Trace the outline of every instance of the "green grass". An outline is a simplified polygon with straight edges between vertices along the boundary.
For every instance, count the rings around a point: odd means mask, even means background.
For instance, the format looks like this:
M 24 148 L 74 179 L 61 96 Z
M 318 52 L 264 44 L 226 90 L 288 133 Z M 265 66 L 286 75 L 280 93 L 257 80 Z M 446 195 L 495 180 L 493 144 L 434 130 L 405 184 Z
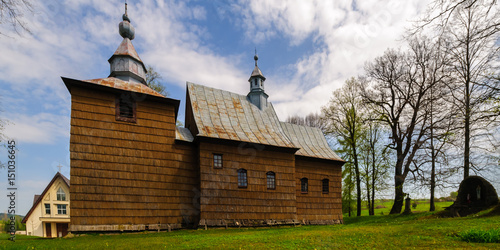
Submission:
M 410 248 L 447 249 L 461 248 L 482 249 L 500 248 L 500 243 L 469 243 L 461 239 L 462 234 L 470 230 L 498 230 L 500 226 L 500 215 L 488 216 L 474 216 L 462 218 L 437 218 L 433 213 L 425 212 L 406 215 L 368 216 L 345 218 L 345 225 L 263 228 L 192 230 L 180 230 L 171 232 L 106 235 L 89 235 L 63 239 L 47 239 L 25 236 L 17 236 L 17 242 L 8 242 L 6 234 L 0 235 L 0 249 L 135 249 L 139 248 L 146 249 L 331 249 L 335 248 L 350 249 L 406 249 Z
M 375 207 L 381 207 L 379 208 L 375 208 L 374 213 L 375 211 L 375 215 L 388 215 L 392 207 L 393 201 L 391 200 L 376 200 L 375 203 Z M 412 208 L 412 212 L 416 213 L 427 212 L 429 211 L 430 207 L 430 205 L 429 200 L 412 200 L 412 205 L 415 201 L 417 203 L 417 207 L 416 208 Z M 435 211 L 440 211 L 444 210 L 445 207 L 451 206 L 454 202 L 435 202 Z M 368 216 L 369 213 L 367 208 L 363 206 L 361 214 L 363 216 Z M 355 208 L 352 212 L 353 215 L 357 214 Z M 345 217 L 348 214 L 344 214 Z M 352 204 L 355 204 L 355 200 L 354 203 Z M 404 206 L 403 209 L 404 211 Z
M 491 243 L 500 243 L 500 229 L 481 230 L 479 229 L 472 229 L 467 231 L 466 231 L 459 234 L 459 236 L 463 241 L 470 242 Z

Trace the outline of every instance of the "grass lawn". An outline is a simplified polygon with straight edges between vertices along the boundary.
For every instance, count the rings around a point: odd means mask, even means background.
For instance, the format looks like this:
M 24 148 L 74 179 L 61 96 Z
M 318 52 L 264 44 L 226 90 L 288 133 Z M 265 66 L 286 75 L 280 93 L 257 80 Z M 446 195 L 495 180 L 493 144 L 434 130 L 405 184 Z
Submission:
M 500 248 L 500 243 L 467 243 L 460 240 L 456 235 L 473 228 L 486 230 L 500 227 L 500 215 L 490 216 L 480 216 L 460 218 L 437 218 L 430 212 L 407 215 L 388 215 L 368 216 L 345 218 L 345 225 L 286 227 L 279 228 L 237 229 L 180 230 L 171 232 L 106 235 L 88 235 L 65 239 L 47 239 L 25 236 L 17 236 L 16 242 L 8 242 L 6 233 L 0 236 L 0 249 L 134 249 L 138 248 L 151 249 L 270 249 L 323 249 L 342 248 L 346 249 L 357 248 L 365 249 L 378 248 L 397 249 L 418 248 L 441 249 L 457 248 L 482 249 Z

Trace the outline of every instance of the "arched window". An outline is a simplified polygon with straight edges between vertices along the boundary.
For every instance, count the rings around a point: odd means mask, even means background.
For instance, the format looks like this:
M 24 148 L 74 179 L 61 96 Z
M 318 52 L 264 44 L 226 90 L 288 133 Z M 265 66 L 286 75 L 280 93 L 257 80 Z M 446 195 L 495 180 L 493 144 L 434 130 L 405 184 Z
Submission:
M 275 173 L 271 171 L 269 172 L 267 172 L 267 188 L 270 189 L 274 189 L 276 188 Z
M 60 187 L 57 192 L 57 200 L 60 201 L 66 201 L 66 194 L 61 187 Z
M 301 192 L 303 193 L 307 193 L 308 191 L 308 179 L 306 178 L 302 178 L 301 181 Z
M 329 179 L 323 179 L 322 182 L 322 191 L 324 194 L 328 194 L 329 192 Z
M 247 183 L 247 170 L 243 169 L 239 169 L 238 172 L 238 187 L 242 188 L 246 188 L 248 184 Z

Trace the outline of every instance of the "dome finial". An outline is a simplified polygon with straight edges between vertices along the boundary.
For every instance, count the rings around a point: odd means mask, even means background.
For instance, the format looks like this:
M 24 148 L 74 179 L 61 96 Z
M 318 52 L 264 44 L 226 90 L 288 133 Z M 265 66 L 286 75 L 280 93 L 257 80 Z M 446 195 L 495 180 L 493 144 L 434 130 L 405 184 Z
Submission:
M 127 3 L 125 0 L 125 13 L 122 17 L 123 21 L 127 21 L 130 22 L 130 19 L 128 18 L 127 9 Z
M 256 47 L 255 49 L 255 53 L 254 58 L 255 62 L 255 66 L 257 66 L 258 57 Z
M 131 40 L 133 40 L 135 36 L 135 30 L 133 26 L 131 25 L 130 20 L 128 16 L 127 9 L 127 3 L 125 0 L 125 14 L 123 14 L 123 20 L 119 25 L 119 34 L 124 38 L 128 38 Z

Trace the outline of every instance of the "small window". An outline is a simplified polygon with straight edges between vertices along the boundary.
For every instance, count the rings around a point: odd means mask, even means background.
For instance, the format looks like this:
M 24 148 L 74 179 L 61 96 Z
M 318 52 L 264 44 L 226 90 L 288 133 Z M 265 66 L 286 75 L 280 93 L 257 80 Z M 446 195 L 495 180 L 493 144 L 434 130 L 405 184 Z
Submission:
M 63 190 L 62 188 L 59 188 L 57 192 L 57 200 L 60 201 L 66 201 L 66 194 Z
M 45 214 L 50 214 L 51 213 L 50 208 L 50 204 L 44 204 L 45 206 Z
M 135 123 L 136 121 L 136 103 L 130 95 L 126 95 L 124 94 L 122 95 L 116 99 L 116 108 L 115 106 L 116 114 L 116 120 L 121 121 L 131 122 Z
M 271 172 L 267 172 L 267 188 L 270 189 L 275 189 L 276 187 L 275 177 L 275 173 L 270 171 Z
M 247 186 L 247 170 L 243 169 L 239 169 L 238 172 L 238 187 L 242 188 L 246 188 Z
M 222 168 L 223 166 L 222 155 L 220 154 L 213 154 L 213 164 L 214 168 Z
M 57 207 L 58 214 L 66 215 L 67 213 L 66 206 L 68 205 L 62 204 L 58 204 Z
M 301 192 L 303 193 L 307 193 L 308 191 L 308 179 L 306 178 L 302 178 L 301 181 Z
M 328 194 L 329 192 L 329 179 L 323 179 L 322 182 L 322 191 L 324 194 Z

